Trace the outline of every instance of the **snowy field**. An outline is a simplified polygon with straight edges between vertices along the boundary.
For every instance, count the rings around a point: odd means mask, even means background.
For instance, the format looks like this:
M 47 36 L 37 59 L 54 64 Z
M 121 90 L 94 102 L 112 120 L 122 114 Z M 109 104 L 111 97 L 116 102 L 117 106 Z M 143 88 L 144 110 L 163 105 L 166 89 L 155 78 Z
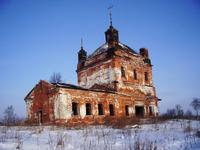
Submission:
M 168 121 L 163 123 L 155 124 L 150 124 L 140 125 L 139 128 L 133 128 L 129 126 L 125 128 L 121 129 L 114 129 L 110 127 L 100 126 L 91 126 L 84 128 L 79 128 L 69 129 L 62 127 L 51 126 L 17 127 L 0 127 L 0 150 L 17 150 L 15 149 L 24 150 L 91 150 L 135 150 L 139 149 L 148 150 L 188 150 L 200 149 L 200 139 L 196 135 L 197 130 L 200 129 L 200 123 L 197 121 L 180 120 L 178 121 Z

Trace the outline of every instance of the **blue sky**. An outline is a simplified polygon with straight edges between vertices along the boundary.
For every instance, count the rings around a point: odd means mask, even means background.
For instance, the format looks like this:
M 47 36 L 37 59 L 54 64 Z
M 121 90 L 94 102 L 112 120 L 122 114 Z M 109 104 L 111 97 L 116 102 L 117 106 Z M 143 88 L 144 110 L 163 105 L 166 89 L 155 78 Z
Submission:
M 25 108 L 24 97 L 34 86 L 40 79 L 48 80 L 53 72 L 61 72 L 64 82 L 75 84 L 77 83 L 76 71 L 77 59 L 77 53 L 80 48 L 80 39 L 83 38 L 84 44 L 84 48 L 89 54 L 105 42 L 104 33 L 109 26 L 108 7 L 114 4 L 113 13 L 113 26 L 119 30 L 119 35 L 120 41 L 138 51 L 139 48 L 144 47 L 148 48 L 153 65 L 153 77 L 157 92 L 158 97 L 162 99 L 159 105 L 161 113 L 172 107 L 176 104 L 180 104 L 186 109 L 190 108 L 189 105 L 194 97 L 200 97 L 200 32 L 200 1 L 196 0 L 172 0 L 160 1 L 156 0 L 152 1 L 146 0 L 103 0 L 99 1 L 85 0 L 75 0 L 71 1 L 63 0 L 0 0 L 0 77 L 0 117 L 7 105 L 13 105 L 18 115 L 25 116 Z

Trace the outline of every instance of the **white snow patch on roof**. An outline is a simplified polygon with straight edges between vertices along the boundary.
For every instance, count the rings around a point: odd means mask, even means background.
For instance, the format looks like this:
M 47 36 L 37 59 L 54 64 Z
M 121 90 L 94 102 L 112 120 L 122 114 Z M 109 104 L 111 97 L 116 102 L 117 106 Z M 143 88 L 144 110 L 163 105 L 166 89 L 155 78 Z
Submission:
M 106 51 L 107 51 L 108 47 L 108 43 L 105 43 L 102 45 L 93 52 L 89 57 L 92 57 L 102 53 Z

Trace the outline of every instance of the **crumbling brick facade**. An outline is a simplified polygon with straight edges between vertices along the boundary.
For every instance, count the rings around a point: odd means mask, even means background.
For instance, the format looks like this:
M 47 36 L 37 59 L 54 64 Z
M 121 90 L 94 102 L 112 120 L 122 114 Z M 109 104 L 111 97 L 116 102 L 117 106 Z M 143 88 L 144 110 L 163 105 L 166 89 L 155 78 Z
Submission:
M 82 47 L 78 54 L 77 77 L 78 75 L 78 86 L 64 83 L 49 83 L 45 81 L 40 81 L 28 94 L 25 99 L 27 110 L 27 116 L 29 121 L 35 123 L 55 123 L 78 124 L 90 124 L 95 122 L 102 123 L 106 117 L 114 118 L 127 117 L 145 117 L 158 115 L 158 101 L 152 79 L 152 67 L 147 48 L 141 48 L 138 53 L 126 45 L 119 42 L 119 38 L 118 31 L 111 25 L 105 33 L 106 43 L 101 46 L 95 51 L 91 55 L 87 56 L 87 52 Z

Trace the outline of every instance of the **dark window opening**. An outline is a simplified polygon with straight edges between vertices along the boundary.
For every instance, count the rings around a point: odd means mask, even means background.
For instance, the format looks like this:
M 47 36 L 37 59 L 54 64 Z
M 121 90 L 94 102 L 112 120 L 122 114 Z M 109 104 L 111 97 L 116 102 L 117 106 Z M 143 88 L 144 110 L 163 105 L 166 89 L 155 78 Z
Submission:
M 148 81 L 148 74 L 149 73 L 145 72 L 145 81 Z
M 114 116 L 115 114 L 114 109 L 114 105 L 113 104 L 109 104 L 109 106 L 110 116 Z
M 106 38 L 107 43 L 108 42 L 110 37 L 107 33 Z
M 121 76 L 124 77 L 125 77 L 125 72 L 124 67 L 121 67 Z
M 39 124 L 43 123 L 43 113 L 41 109 L 39 112 L 38 110 L 38 122 Z
M 153 107 L 151 105 L 149 108 L 149 115 L 152 116 L 153 114 Z
M 86 103 L 86 115 L 91 115 L 91 104 L 90 103 Z
M 72 105 L 72 114 L 74 115 L 78 115 L 78 103 L 73 102 Z
M 81 66 L 82 68 L 85 64 L 84 60 L 82 63 L 81 61 Z
M 129 116 L 129 106 L 127 104 L 125 107 L 125 112 L 126 116 Z
M 135 115 L 138 117 L 143 117 L 144 115 L 144 107 L 142 106 L 135 106 Z
M 136 81 L 137 79 L 137 73 L 135 69 L 133 70 L 134 78 Z
M 98 104 L 98 115 L 104 115 L 103 108 L 103 104 Z

